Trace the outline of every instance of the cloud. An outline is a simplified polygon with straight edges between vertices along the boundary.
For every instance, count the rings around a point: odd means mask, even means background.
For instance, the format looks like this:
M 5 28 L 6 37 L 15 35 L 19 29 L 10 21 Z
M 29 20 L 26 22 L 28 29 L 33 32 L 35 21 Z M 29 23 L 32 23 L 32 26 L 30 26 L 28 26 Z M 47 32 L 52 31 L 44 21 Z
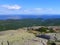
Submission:
M 28 9 L 24 10 L 25 13 L 29 13 L 36 14 L 44 14 L 49 13 L 53 13 L 55 11 L 51 8 L 34 8 L 32 9 Z
M 42 8 L 34 8 L 34 10 L 40 11 L 44 9 Z
M 27 12 L 38 13 L 42 13 L 46 12 L 50 12 L 54 9 L 48 8 L 35 8 L 31 9 L 27 9 L 23 11 L 25 12 L 29 13 Z
M 60 14 L 60 10 L 58 10 L 51 8 L 38 8 L 40 7 L 36 8 L 33 8 L 29 9 L 31 8 L 24 9 L 26 8 L 19 6 L 21 5 L 0 5 L 0 14 Z
M 34 13 L 40 12 L 44 9 L 41 8 L 35 8 L 31 9 L 26 9 L 22 12 L 29 13 L 31 13 L 36 12 Z
M 21 9 L 21 6 L 17 5 L 2 5 L 1 7 L 8 9 L 18 10 Z
M 17 12 L 19 14 L 60 14 L 60 12 L 59 11 L 52 8 L 34 8 L 30 9 L 23 9 L 15 12 L 14 10 L 15 14 Z

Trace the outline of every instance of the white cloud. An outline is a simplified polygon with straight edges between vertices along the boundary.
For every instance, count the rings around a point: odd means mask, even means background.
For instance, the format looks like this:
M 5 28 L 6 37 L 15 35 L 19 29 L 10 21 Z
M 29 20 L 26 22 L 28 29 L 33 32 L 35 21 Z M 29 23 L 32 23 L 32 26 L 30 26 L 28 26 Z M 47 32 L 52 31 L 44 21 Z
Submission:
M 21 6 L 17 5 L 2 5 L 1 7 L 5 8 L 10 9 L 18 10 L 21 9 Z
M 27 13 L 31 11 L 29 10 L 24 10 L 22 11 L 26 13 L 27 11 Z
M 28 9 L 24 9 L 24 6 L 22 9 L 20 5 L 1 5 L 0 8 L 0 14 L 60 14 L 60 10 L 58 10 L 50 8 L 36 8 Z
M 42 8 L 34 8 L 34 10 L 40 11 L 44 9 Z
M 44 9 L 41 8 L 35 8 L 31 9 L 26 9 L 22 11 L 26 13 L 31 13 L 36 12 L 34 13 L 40 12 Z
M 26 9 L 22 11 L 24 15 L 25 14 L 59 14 L 57 10 L 52 8 L 34 8 L 30 9 Z

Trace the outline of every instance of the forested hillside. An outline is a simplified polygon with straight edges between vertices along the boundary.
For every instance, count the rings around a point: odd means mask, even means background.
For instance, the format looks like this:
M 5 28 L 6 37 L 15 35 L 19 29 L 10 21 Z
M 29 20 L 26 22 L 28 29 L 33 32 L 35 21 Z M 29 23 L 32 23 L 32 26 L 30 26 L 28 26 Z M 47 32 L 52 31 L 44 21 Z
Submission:
M 48 19 L 37 18 L 35 19 L 19 19 L 15 20 L 13 19 L 4 20 L 0 20 L 0 29 L 1 31 L 4 30 L 16 29 L 24 27 L 25 27 L 38 26 L 60 26 L 60 18 Z

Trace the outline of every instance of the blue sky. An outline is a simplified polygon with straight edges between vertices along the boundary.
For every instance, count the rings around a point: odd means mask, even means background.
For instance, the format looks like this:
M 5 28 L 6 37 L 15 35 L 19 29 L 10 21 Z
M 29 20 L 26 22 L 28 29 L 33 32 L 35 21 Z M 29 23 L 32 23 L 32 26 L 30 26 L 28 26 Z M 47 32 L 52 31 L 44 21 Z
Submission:
M 60 14 L 60 0 L 0 0 L 0 14 Z

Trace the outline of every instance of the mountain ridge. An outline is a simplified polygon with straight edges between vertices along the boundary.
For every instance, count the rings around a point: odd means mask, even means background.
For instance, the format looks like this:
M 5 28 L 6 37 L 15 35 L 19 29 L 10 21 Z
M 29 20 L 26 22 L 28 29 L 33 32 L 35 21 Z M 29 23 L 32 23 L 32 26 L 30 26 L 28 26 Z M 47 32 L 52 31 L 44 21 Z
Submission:
M 0 15 L 0 20 L 12 19 L 26 19 L 37 18 L 49 19 L 50 18 L 60 18 L 60 15 Z

